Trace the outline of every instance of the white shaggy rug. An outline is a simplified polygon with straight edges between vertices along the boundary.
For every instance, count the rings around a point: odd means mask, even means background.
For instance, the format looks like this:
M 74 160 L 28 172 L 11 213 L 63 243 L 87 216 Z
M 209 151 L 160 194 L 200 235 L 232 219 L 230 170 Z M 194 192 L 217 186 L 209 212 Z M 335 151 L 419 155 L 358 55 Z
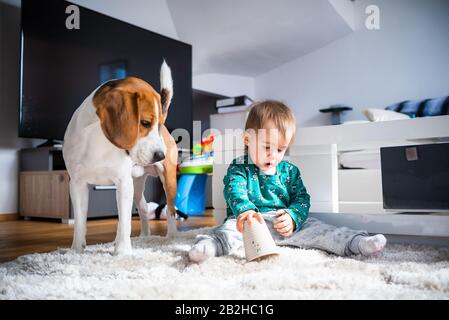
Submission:
M 188 263 L 187 254 L 196 234 L 208 228 L 203 228 L 181 233 L 174 239 L 157 236 L 145 238 L 133 238 L 133 254 L 128 256 L 112 256 L 113 247 L 112 243 L 88 246 L 84 254 L 76 254 L 67 248 L 44 254 L 30 254 L 0 265 L 0 299 L 449 299 L 449 250 L 423 246 L 388 245 L 380 256 L 372 258 L 342 258 L 316 250 L 281 247 L 281 255 L 261 262 L 246 263 L 243 249 L 232 256 L 211 259 L 200 265 Z

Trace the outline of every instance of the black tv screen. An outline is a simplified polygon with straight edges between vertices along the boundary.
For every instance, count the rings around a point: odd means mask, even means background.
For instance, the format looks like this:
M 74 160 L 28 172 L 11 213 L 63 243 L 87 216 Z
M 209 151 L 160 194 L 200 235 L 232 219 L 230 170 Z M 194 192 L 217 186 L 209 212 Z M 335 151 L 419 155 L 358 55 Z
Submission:
M 135 76 L 147 81 L 159 92 L 160 88 L 160 68 L 164 58 L 172 70 L 174 94 L 166 123 L 167 128 L 171 131 L 177 128 L 184 128 L 192 135 L 192 68 L 191 45 L 155 33 L 76 5 L 79 9 L 79 29 L 68 29 L 65 22 L 73 12 L 66 13 L 66 8 L 74 4 L 60 0 L 22 0 L 21 19 L 22 23 L 21 38 L 21 86 L 19 137 L 62 140 L 67 126 L 74 112 L 88 95 L 103 82 L 113 78 L 118 79 L 127 76 Z

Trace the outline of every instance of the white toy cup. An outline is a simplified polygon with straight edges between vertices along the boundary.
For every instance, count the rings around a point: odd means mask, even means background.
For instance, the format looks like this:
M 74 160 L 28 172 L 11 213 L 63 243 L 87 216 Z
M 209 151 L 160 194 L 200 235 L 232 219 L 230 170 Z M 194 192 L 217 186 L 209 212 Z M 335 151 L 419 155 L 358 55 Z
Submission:
M 252 219 L 252 225 L 250 226 L 247 220 L 245 223 L 243 234 L 243 239 L 246 258 L 248 262 L 255 260 L 261 259 L 273 255 L 279 255 L 278 249 L 265 222 L 261 223 L 255 219 Z

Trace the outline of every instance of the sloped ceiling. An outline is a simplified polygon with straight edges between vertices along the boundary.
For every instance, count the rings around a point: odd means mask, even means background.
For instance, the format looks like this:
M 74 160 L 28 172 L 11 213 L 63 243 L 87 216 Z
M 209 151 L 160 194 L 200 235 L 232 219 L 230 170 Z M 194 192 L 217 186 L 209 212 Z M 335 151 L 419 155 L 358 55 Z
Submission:
M 193 75 L 208 73 L 219 73 L 255 77 L 288 62 L 320 48 L 331 42 L 348 34 L 353 31 L 349 24 L 328 0 L 183 0 L 167 0 L 167 4 L 171 13 L 176 30 L 180 40 L 192 44 L 193 48 Z

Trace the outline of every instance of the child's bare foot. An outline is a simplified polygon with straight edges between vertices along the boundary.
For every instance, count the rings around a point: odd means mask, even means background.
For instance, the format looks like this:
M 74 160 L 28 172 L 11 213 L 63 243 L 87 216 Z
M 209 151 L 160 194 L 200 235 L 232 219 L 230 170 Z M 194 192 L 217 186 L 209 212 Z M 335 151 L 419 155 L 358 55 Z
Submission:
M 200 263 L 208 259 L 208 258 L 215 257 L 217 253 L 217 249 L 215 241 L 211 239 L 204 239 L 195 244 L 189 252 L 189 257 L 190 261 L 197 263 Z
M 358 244 L 358 247 L 361 254 L 365 256 L 369 256 L 377 253 L 381 251 L 385 247 L 387 240 L 384 235 L 380 234 L 378 234 L 374 236 L 365 237 L 361 238 Z

